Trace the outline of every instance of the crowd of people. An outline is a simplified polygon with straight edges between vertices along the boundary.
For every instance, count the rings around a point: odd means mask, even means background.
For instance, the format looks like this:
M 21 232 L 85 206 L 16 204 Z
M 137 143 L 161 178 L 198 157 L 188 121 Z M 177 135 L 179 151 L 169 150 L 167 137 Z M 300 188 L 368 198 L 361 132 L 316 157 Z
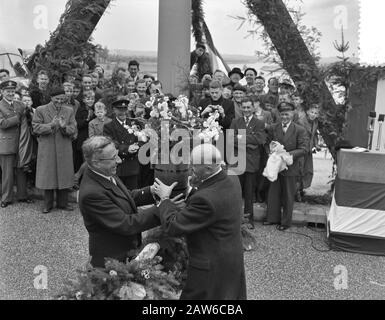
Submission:
M 5 208 L 14 202 L 13 188 L 16 183 L 16 199 L 22 202 L 33 203 L 27 189 L 28 184 L 44 191 L 44 202 L 41 212 L 47 214 L 53 210 L 56 195 L 56 208 L 70 212 L 74 209 L 68 202 L 69 191 L 80 188 L 79 205 L 90 237 L 89 248 L 93 266 L 103 267 L 105 257 L 113 257 L 124 262 L 128 250 L 137 248 L 140 244 L 140 233 L 159 224 L 169 233 L 176 236 L 186 234 L 190 257 L 189 277 L 182 296 L 186 298 L 246 298 L 240 224 L 242 220 L 250 229 L 254 228 L 253 208 L 255 202 L 267 204 L 266 225 L 276 224 L 278 230 L 284 231 L 291 226 L 294 200 L 301 201 L 305 189 L 311 185 L 313 173 L 312 153 L 319 149 L 317 136 L 319 105 L 306 106 L 290 80 L 273 77 L 266 79 L 253 68 L 242 70 L 236 67 L 226 74 L 220 70 L 212 70 L 203 45 L 199 43 L 191 55 L 190 93 L 189 104 L 200 111 L 200 117 L 207 118 L 215 109 L 219 115 L 218 122 L 223 130 L 235 130 L 234 139 L 225 142 L 238 148 L 240 139 L 246 140 L 246 168 L 235 181 L 225 173 L 232 168 L 225 154 L 221 155 L 213 144 L 195 147 L 191 158 L 207 160 L 204 152 L 208 153 L 208 158 L 223 161 L 228 165 L 191 163 L 192 177 L 186 198 L 170 198 L 175 183 L 169 186 L 154 178 L 154 165 L 140 163 L 138 153 L 142 145 L 130 128 L 141 125 L 140 119 L 150 118 L 150 111 L 146 104 L 151 98 L 164 95 L 161 81 L 149 74 L 141 75 L 139 62 L 129 61 L 128 68 L 118 67 L 110 78 L 105 77 L 103 67 L 98 65 L 82 74 L 73 71 L 63 75 L 61 85 L 52 85 L 49 70 L 39 70 L 28 87 L 9 79 L 9 70 L 0 69 L 0 162 L 2 178 L 2 192 L 1 207 Z M 292 163 L 271 183 L 263 175 L 273 143 L 280 143 L 292 157 Z M 136 205 L 153 204 L 157 198 L 158 205 L 138 215 Z M 209 270 L 216 281 L 203 281 L 203 270 Z M 237 274 L 233 282 L 224 282 L 220 279 L 234 273 L 236 268 Z M 240 132 L 247 132 L 244 138 Z
M 74 209 L 68 204 L 68 191 L 79 186 L 85 167 L 82 145 L 87 138 L 97 135 L 108 135 L 116 144 L 123 162 L 118 166 L 118 175 L 130 190 L 150 185 L 154 178 L 151 165 L 142 165 L 138 160 L 137 154 L 140 147 L 136 136 L 125 130 L 125 126 L 138 125 L 134 118 L 149 117 L 145 104 L 152 96 L 163 94 L 162 83 L 149 74 L 141 75 L 139 62 L 133 60 L 128 63 L 128 69 L 121 67 L 116 69 L 111 79 L 105 79 L 103 68 L 99 65 L 81 76 L 70 72 L 64 75 L 62 86 L 53 88 L 50 84 L 50 76 L 48 70 L 40 70 L 29 86 L 25 87 L 9 79 L 9 70 L 0 70 L 1 86 L 0 132 L 3 136 L 0 143 L 2 178 L 2 208 L 13 202 L 13 184 L 16 177 L 17 200 L 29 202 L 33 201 L 27 194 L 28 180 L 44 191 L 44 206 L 41 212 L 48 213 L 53 209 L 53 191 L 57 190 L 57 207 L 66 210 Z M 202 117 L 206 117 L 217 107 L 220 114 L 219 123 L 223 129 L 247 129 L 247 161 L 246 172 L 239 176 L 243 192 L 245 216 L 253 229 L 253 202 L 267 202 L 268 212 L 274 211 L 273 218 L 268 214 L 268 223 L 277 223 L 289 228 L 294 198 L 300 202 L 305 190 L 311 185 L 313 172 L 312 153 L 319 148 L 317 134 L 319 109 L 317 105 L 306 106 L 290 80 L 284 79 L 280 81 L 274 77 L 266 79 L 253 68 L 248 68 L 243 72 L 235 66 L 227 75 L 221 70 L 210 71 L 210 64 L 197 68 L 197 61 L 205 54 L 205 46 L 198 44 L 196 50 L 192 52 L 190 83 L 190 104 L 200 109 Z M 294 164 L 285 172 L 279 175 L 277 182 L 269 183 L 262 173 L 269 155 L 269 143 L 273 140 L 281 141 L 287 151 L 302 150 L 298 154 L 294 152 Z M 268 198 L 282 198 L 282 204 L 289 218 L 284 222 L 280 221 L 275 201 L 269 203 Z M 117 99 L 109 102 L 106 92 L 107 83 Z M 266 137 L 259 134 L 265 132 Z

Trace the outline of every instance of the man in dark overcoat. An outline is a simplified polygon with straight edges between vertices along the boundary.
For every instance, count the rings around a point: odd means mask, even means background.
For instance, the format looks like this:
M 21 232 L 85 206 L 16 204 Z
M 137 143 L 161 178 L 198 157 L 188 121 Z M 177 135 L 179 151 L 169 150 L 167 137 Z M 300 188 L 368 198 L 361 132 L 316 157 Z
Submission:
M 180 208 L 169 199 L 172 190 L 175 185 L 167 186 L 157 179 L 154 185 L 155 193 L 160 197 L 159 212 L 163 229 L 171 236 L 185 236 L 189 255 L 189 263 L 187 273 L 187 279 L 181 295 L 181 299 L 196 300 L 221 300 L 246 299 L 246 290 L 243 251 L 241 236 L 241 223 L 240 214 L 242 206 L 241 188 L 237 177 L 228 175 L 221 167 L 222 158 L 218 149 L 210 144 L 203 144 L 194 148 L 191 155 L 192 163 L 192 184 L 197 186 L 196 192 L 191 191 L 184 208 Z
M 89 253 L 91 257 L 91 264 L 95 267 L 104 267 L 104 258 L 112 258 L 124 262 L 128 256 L 129 251 L 136 249 L 141 245 L 141 232 L 159 225 L 160 221 L 156 214 L 158 208 L 154 206 L 139 213 L 137 206 L 147 205 L 155 203 L 152 193 L 153 185 L 139 190 L 129 191 L 116 174 L 117 167 L 121 160 L 113 141 L 103 136 L 93 136 L 85 141 L 83 145 L 83 153 L 88 166 L 84 174 L 79 191 L 79 205 L 84 221 L 85 226 L 89 234 Z
M 279 224 L 278 230 L 284 231 L 291 226 L 294 201 L 296 190 L 296 177 L 300 175 L 299 159 L 306 154 L 308 146 L 308 139 L 304 128 L 293 121 L 295 106 L 287 102 L 282 102 L 277 106 L 280 113 L 281 122 L 272 125 L 269 131 L 270 141 L 276 141 L 283 145 L 286 151 L 292 155 L 293 159 L 293 164 L 287 167 L 289 168 L 279 173 L 277 180 L 271 183 L 268 194 L 267 209 L 267 220 L 263 223 L 266 225 Z
M 138 179 L 140 171 L 140 167 L 138 157 L 138 152 L 139 148 L 138 139 L 133 133 L 131 120 L 127 119 L 127 112 L 130 101 L 125 99 L 121 99 L 113 102 L 112 104 L 115 115 L 115 118 L 109 123 L 104 126 L 103 131 L 103 135 L 110 137 L 114 142 L 119 152 L 119 156 L 122 160 L 117 169 L 117 174 L 129 190 L 133 190 L 138 188 Z

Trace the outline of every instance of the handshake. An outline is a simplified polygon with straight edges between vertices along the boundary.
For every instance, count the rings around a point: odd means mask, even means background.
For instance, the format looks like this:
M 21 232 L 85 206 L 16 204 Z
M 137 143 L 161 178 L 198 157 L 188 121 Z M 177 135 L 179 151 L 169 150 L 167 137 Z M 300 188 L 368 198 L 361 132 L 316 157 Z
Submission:
M 154 184 L 150 187 L 151 193 L 155 196 L 160 199 L 160 202 L 164 200 L 168 199 L 180 208 L 183 208 L 185 205 L 185 201 L 181 198 L 185 196 L 184 195 L 183 193 L 179 194 L 176 196 L 172 198 L 170 198 L 172 192 L 174 188 L 178 183 L 179 182 L 174 182 L 169 186 L 165 184 L 160 180 L 156 177 L 155 180 Z

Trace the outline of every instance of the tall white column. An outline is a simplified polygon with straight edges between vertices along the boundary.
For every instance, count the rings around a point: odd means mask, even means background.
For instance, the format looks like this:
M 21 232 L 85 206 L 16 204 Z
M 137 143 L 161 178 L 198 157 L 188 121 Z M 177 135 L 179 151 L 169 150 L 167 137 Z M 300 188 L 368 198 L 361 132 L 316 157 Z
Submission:
M 190 70 L 190 48 L 191 26 L 191 0 L 159 0 L 159 24 L 158 47 L 158 68 L 157 66 L 158 79 L 163 83 L 163 92 L 167 93 L 171 93 L 176 96 L 180 94 L 188 94 L 188 78 Z

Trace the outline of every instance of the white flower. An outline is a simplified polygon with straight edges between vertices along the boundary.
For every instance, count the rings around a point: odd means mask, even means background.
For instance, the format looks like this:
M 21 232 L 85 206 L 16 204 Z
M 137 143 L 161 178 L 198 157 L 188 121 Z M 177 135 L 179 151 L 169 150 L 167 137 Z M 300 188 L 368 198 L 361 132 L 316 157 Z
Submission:
M 113 277 L 116 276 L 117 276 L 117 272 L 114 270 L 110 270 L 109 275 Z
M 78 291 L 75 295 L 76 299 L 79 300 L 82 298 L 83 292 L 82 291 Z
M 155 110 L 152 110 L 150 113 L 150 117 L 155 118 L 159 118 L 159 112 Z
M 164 111 L 168 111 L 168 103 L 164 101 L 164 103 L 163 101 L 160 105 L 160 108 Z
M 168 102 L 169 101 L 169 97 L 167 96 L 165 96 L 164 99 L 165 102 Z
M 164 119 L 170 119 L 170 117 L 167 111 L 165 110 L 160 112 L 160 116 Z
M 152 106 L 153 106 L 151 101 L 147 101 L 145 104 L 145 107 L 148 108 L 152 108 Z
M 121 287 L 118 294 L 121 300 L 143 300 L 146 296 L 146 292 L 145 288 L 141 285 L 136 283 L 130 282 Z
M 136 134 L 135 135 L 138 137 L 138 141 L 143 142 L 147 142 L 148 139 L 146 133 L 143 131 L 138 131 L 134 133 Z

